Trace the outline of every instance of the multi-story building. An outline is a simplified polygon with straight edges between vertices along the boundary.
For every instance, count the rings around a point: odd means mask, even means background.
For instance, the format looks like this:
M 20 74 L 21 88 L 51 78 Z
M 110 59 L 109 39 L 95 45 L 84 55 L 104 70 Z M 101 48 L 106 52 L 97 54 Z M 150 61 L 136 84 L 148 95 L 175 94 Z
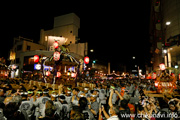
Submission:
M 57 39 L 53 39 L 52 36 L 60 37 L 60 36 L 65 38 L 67 39 L 65 44 L 70 46 L 69 47 L 70 52 L 76 53 L 77 54 L 83 56 L 87 55 L 87 51 L 88 47 L 87 48 L 87 43 L 78 43 L 78 40 L 81 40 L 78 37 L 78 33 L 80 26 L 80 19 L 76 14 L 72 13 L 64 15 L 61 16 L 58 16 L 54 18 L 54 25 L 53 29 L 49 30 L 47 30 L 41 29 L 40 38 L 40 44 L 41 44 L 47 47 L 47 50 L 54 50 L 50 48 L 53 48 L 52 43 Z
M 47 45 L 48 41 L 48 39 L 46 39 L 46 37 L 51 36 L 62 36 L 66 38 L 68 38 L 67 44 L 74 43 L 75 43 L 78 37 L 78 31 L 80 27 L 80 19 L 76 14 L 72 13 L 64 15 L 61 16 L 58 16 L 54 18 L 54 25 L 53 29 L 44 31 L 46 30 L 41 29 L 40 44 Z
M 151 1 L 151 8 L 150 27 L 150 41 L 152 44 L 151 51 L 150 51 L 152 54 L 152 59 L 151 63 L 153 64 L 153 70 L 157 70 L 159 68 L 159 64 L 162 63 L 163 63 L 167 66 L 165 67 L 175 67 L 175 65 L 180 65 L 180 49 L 179 45 L 180 41 L 180 1 L 178 0 L 153 0 L 155 1 Z

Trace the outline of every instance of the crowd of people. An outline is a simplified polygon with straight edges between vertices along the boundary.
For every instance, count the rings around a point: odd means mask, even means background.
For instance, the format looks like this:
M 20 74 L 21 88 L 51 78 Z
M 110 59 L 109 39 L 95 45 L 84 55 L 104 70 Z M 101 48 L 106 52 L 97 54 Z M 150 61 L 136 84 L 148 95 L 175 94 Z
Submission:
M 73 85 L 66 85 L 62 83 L 58 85 L 58 89 L 54 89 L 53 87 L 49 87 L 44 85 L 39 86 L 30 84 L 28 88 L 23 80 L 12 80 L 0 80 L 0 120 L 156 120 L 160 119 L 171 120 L 180 120 L 180 99 L 177 97 L 169 98 L 165 95 L 162 97 L 153 97 L 146 95 L 144 91 L 156 91 L 156 87 L 154 86 L 154 82 L 146 80 L 142 81 L 129 79 L 123 80 L 80 80 L 74 88 Z M 175 91 L 180 91 L 179 85 Z

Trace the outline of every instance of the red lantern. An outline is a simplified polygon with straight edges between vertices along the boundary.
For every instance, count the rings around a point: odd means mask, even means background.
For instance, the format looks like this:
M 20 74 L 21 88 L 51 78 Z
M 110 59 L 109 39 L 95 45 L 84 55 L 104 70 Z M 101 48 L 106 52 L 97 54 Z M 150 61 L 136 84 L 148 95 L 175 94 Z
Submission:
M 158 87 L 159 84 L 156 80 L 155 85 L 155 87 Z
M 59 46 L 57 41 L 55 41 L 54 43 L 54 47 L 56 50 Z
M 84 59 L 84 63 L 87 64 L 89 63 L 89 57 L 85 57 Z
M 76 77 L 76 73 L 71 73 L 71 77 L 74 78 Z
M 175 77 L 175 74 L 173 73 L 170 74 L 172 75 L 170 76 Z
M 166 64 L 162 63 L 159 65 L 160 69 L 161 70 L 165 70 L 165 65 Z
M 60 52 L 54 52 L 54 56 L 53 54 L 54 58 L 54 61 L 58 61 L 60 58 Z
M 60 77 L 61 75 L 61 73 L 59 72 L 57 72 L 57 76 L 55 77 Z
M 50 75 L 50 71 L 46 71 L 46 76 L 49 76 Z
M 34 55 L 34 63 L 38 63 L 39 61 L 39 56 L 38 55 Z
M 152 78 L 152 79 L 156 79 L 156 73 L 154 71 Z

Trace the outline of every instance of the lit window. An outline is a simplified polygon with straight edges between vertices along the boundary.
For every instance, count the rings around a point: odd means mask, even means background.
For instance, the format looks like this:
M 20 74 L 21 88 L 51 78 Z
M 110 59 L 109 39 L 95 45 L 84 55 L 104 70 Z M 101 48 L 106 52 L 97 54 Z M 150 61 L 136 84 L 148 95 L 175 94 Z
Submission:
M 48 37 L 46 35 L 45 37 L 45 41 L 47 41 Z

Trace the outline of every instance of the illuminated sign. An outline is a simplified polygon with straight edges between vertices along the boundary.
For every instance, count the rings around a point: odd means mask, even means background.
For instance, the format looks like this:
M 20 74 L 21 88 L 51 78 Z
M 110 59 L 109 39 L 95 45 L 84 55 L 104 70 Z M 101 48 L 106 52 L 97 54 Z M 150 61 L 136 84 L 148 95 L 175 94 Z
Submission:
M 34 64 L 34 70 L 41 70 L 41 64 Z
M 53 67 L 44 65 L 44 70 L 48 70 L 52 71 L 53 69 Z
M 34 64 L 34 70 L 41 70 L 41 64 Z M 53 69 L 54 68 L 50 66 L 42 65 L 44 66 L 44 70 L 48 70 L 52 71 Z
M 71 67 L 67 70 L 69 71 L 72 72 L 70 71 L 75 71 L 75 67 Z

